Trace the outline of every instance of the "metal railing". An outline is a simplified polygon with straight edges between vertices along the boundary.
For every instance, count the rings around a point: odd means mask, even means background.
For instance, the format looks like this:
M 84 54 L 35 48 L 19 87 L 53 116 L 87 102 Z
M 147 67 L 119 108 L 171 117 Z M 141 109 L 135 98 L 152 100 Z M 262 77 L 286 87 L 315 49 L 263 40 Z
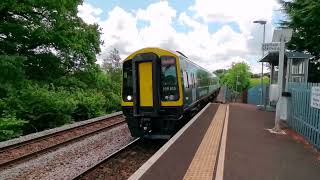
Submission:
M 289 126 L 307 139 L 311 143 L 320 149 L 320 109 L 315 108 L 311 106 L 311 91 L 312 87 L 316 86 L 320 86 L 320 83 L 294 83 L 290 82 L 288 85 L 288 90 L 291 94 L 288 105 L 288 111 L 289 116 L 288 121 Z

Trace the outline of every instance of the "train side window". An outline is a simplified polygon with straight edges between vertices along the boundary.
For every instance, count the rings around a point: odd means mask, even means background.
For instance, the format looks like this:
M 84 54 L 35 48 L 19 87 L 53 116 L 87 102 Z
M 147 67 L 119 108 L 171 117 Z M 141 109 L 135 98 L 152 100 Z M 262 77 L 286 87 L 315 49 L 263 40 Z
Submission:
M 187 88 L 189 88 L 189 76 L 187 71 L 186 73 L 187 79 L 186 77 L 187 82 L 186 85 L 187 83 Z
M 193 89 L 194 85 L 194 77 L 193 73 L 191 73 L 191 78 L 190 85 Z
M 196 87 L 195 82 L 195 76 L 193 72 L 192 76 L 193 74 L 193 87 L 195 88 Z
M 192 73 L 189 74 L 188 83 L 190 88 L 192 88 Z
M 187 88 L 188 88 L 187 74 L 187 72 L 183 72 L 183 73 L 184 87 Z
M 179 99 L 177 75 L 176 62 L 175 58 L 170 56 L 165 56 L 161 57 L 161 88 L 162 86 L 161 99 L 163 101 L 175 101 Z

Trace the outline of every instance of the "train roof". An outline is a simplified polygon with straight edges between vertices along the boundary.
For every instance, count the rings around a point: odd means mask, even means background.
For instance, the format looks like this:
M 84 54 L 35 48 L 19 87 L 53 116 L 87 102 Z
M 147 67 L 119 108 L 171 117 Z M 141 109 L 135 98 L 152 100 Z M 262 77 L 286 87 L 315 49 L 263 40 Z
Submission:
M 192 63 L 203 70 L 213 75 L 213 76 L 217 76 L 215 74 L 202 67 L 191 60 L 184 54 L 182 52 L 178 51 L 173 51 L 157 47 L 147 47 L 136 51 L 128 56 L 124 61 L 130 60 L 131 59 L 138 54 L 142 53 L 155 52 L 160 55 L 170 55 L 178 57 L 182 57 L 186 59 L 188 61 Z
M 131 59 L 138 54 L 142 53 L 155 52 L 160 55 L 162 54 L 166 55 L 170 55 L 169 54 L 174 56 L 179 57 L 179 54 L 178 53 L 173 51 L 160 48 L 156 47 L 146 47 L 148 48 L 144 48 L 136 51 L 128 56 L 124 61 L 130 60 Z

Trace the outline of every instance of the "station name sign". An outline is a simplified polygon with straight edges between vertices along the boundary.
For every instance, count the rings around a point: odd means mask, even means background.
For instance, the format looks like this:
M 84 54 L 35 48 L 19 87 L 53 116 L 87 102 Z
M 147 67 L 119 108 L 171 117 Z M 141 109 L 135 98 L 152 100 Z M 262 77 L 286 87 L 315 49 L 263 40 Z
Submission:
M 280 51 L 280 43 L 278 42 L 274 42 L 270 43 L 263 43 L 262 46 L 262 50 L 267 51 Z
M 320 87 L 318 86 L 314 86 L 313 88 L 312 86 L 311 95 L 311 107 L 315 108 L 320 109 Z

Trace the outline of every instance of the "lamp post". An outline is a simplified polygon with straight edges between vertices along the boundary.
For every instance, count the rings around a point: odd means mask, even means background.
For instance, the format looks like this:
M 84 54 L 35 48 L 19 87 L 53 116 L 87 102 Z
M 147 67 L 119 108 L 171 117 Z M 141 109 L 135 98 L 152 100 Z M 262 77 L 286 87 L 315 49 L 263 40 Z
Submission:
M 264 101 L 264 93 L 263 78 L 263 71 L 264 67 L 263 64 L 264 66 L 263 62 L 261 62 L 262 66 L 261 64 L 261 94 L 260 105 L 263 105 L 264 109 L 266 108 L 266 105 Z M 252 22 L 258 24 L 263 25 L 263 42 L 262 42 L 264 45 L 265 41 L 265 26 L 267 22 L 268 21 L 262 20 L 257 20 Z M 262 48 L 262 59 L 264 55 L 264 50 Z

